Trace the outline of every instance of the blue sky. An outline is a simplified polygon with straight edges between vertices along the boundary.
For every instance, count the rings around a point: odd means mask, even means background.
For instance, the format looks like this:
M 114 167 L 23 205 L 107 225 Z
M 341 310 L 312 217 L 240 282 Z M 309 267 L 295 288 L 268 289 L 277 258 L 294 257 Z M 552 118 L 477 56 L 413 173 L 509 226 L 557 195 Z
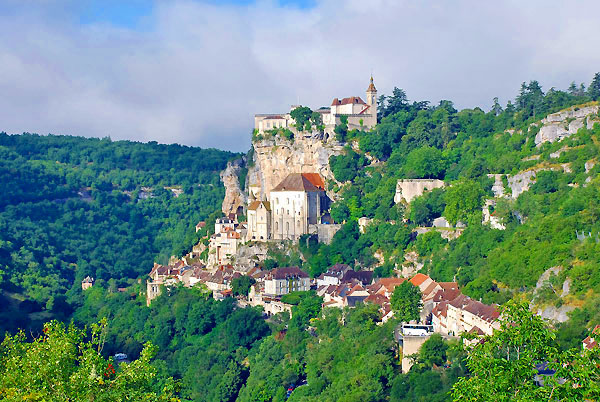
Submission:
M 108 23 L 118 26 L 136 29 L 143 29 L 144 24 L 140 24 L 140 20 L 151 16 L 156 2 L 152 0 L 82 0 L 76 5 L 81 24 L 97 23 L 101 22 Z M 315 6 L 315 0 L 278 0 L 277 5 L 284 7 L 295 7 L 301 9 L 308 9 Z M 256 0 L 211 0 L 203 2 L 215 5 L 228 6 L 247 6 L 256 4 Z
M 490 107 L 495 96 L 504 104 L 515 97 L 522 82 L 537 79 L 544 89 L 567 88 L 572 81 L 588 84 L 600 66 L 600 23 L 600 1 L 520 0 L 489 2 L 478 0 L 205 0 L 0 0 L 0 131 L 65 134 L 175 143 L 240 151 L 249 149 L 254 113 L 284 113 L 296 102 L 315 108 L 330 104 L 334 97 L 363 96 L 372 71 L 380 94 L 390 94 L 395 86 L 405 90 L 410 100 L 427 100 L 435 104 L 442 99 L 452 100 L 457 108 Z

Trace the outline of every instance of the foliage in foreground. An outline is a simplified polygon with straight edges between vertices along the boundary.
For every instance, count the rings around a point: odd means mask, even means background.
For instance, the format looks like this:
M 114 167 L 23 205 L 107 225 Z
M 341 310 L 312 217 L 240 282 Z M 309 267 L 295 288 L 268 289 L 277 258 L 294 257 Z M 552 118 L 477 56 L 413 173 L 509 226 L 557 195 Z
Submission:
M 497 401 L 527 401 L 542 400 L 573 401 L 596 400 L 600 397 L 600 348 L 582 351 L 580 347 L 573 348 L 566 351 L 561 351 L 556 341 L 556 332 L 548 327 L 542 318 L 532 313 L 526 304 L 510 302 L 504 307 L 501 329 L 490 336 L 484 337 L 474 344 L 469 351 L 467 365 L 471 374 L 469 378 L 462 378 L 453 387 L 452 394 L 455 402 L 499 400 Z M 554 376 L 538 376 L 539 367 L 554 371 Z
M 176 384 L 171 378 L 163 383 L 161 389 L 157 389 L 157 370 L 149 363 L 156 353 L 156 348 L 150 343 L 146 343 L 138 359 L 130 363 L 122 363 L 118 365 L 111 359 L 104 359 L 101 354 L 107 322 L 92 325 L 91 340 L 87 340 L 87 331 L 53 321 L 44 326 L 43 335 L 28 342 L 23 332 L 5 338 L 0 347 L 0 399 L 4 401 L 110 401 L 179 401 L 176 397 Z

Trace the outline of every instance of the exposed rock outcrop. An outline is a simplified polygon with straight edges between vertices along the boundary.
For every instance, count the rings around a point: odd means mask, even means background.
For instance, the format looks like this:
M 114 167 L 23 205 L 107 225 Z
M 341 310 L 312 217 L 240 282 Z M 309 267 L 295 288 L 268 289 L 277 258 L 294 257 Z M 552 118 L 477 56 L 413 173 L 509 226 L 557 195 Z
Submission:
M 253 143 L 254 151 L 254 165 L 248 170 L 248 184 L 260 186 L 260 197 L 265 200 L 273 187 L 277 186 L 289 173 L 319 173 L 325 181 L 334 180 L 333 174 L 329 165 L 329 157 L 343 153 L 343 146 L 335 141 L 326 142 L 318 136 L 302 136 L 291 141 L 279 138 L 257 141 Z M 327 194 L 332 198 L 332 194 Z
M 537 314 L 546 319 L 549 320 L 560 323 L 565 322 L 569 319 L 568 313 L 576 308 L 572 306 L 564 305 L 558 308 L 554 306 L 549 306 L 545 308 L 541 308 L 537 310 Z
M 496 201 L 492 199 L 487 199 L 482 208 L 482 224 L 489 224 L 493 229 L 504 230 L 506 229 L 505 225 L 500 221 L 497 216 L 490 212 L 490 207 L 496 207 Z
M 520 172 L 513 176 L 507 176 L 509 186 L 511 190 L 511 197 L 516 200 L 520 194 L 529 190 L 530 186 L 535 182 L 537 173 L 541 171 L 553 170 L 558 171 L 562 170 L 565 173 L 571 173 L 572 171 L 570 163 L 562 163 L 564 164 L 544 165 L 538 165 L 539 167 Z
M 588 105 L 590 106 L 579 107 L 575 106 L 565 110 L 555 113 L 549 115 L 541 121 L 542 125 L 538 133 L 535 138 L 535 144 L 538 146 L 545 142 L 552 142 L 559 141 L 575 133 L 586 124 L 587 117 L 587 128 L 592 129 L 595 122 L 600 122 L 598 115 L 599 105 Z
M 240 187 L 239 176 L 242 169 L 245 168 L 245 158 L 241 158 L 228 162 L 226 169 L 221 172 L 220 177 L 225 187 L 226 191 L 222 206 L 222 212 L 227 215 L 231 213 L 237 213 L 239 208 L 244 206 L 246 203 L 246 196 Z
M 426 191 L 430 191 L 436 188 L 444 187 L 444 183 L 442 180 L 432 179 L 405 179 L 403 180 L 399 180 L 396 186 L 396 193 L 394 197 L 394 202 L 398 203 L 403 200 L 409 204 L 414 198 L 422 195 Z
M 533 169 L 522 172 L 520 172 L 513 176 L 508 176 L 508 183 L 511 190 L 511 198 L 516 199 L 522 193 L 529 190 L 530 187 L 535 181 L 537 170 Z
M 502 180 L 503 174 L 488 174 L 487 176 L 494 179 L 494 183 L 492 187 L 492 191 L 495 197 L 500 197 L 504 196 L 504 184 Z

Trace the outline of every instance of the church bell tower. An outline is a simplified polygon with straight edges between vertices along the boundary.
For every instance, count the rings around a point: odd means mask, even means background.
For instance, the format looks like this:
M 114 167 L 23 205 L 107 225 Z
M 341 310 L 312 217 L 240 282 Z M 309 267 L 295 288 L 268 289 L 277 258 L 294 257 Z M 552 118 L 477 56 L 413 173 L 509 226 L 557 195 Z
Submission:
M 369 113 L 371 114 L 371 124 L 374 126 L 377 122 L 377 90 L 373 83 L 373 79 L 372 74 L 370 78 L 370 83 L 366 91 L 366 102 L 370 107 Z

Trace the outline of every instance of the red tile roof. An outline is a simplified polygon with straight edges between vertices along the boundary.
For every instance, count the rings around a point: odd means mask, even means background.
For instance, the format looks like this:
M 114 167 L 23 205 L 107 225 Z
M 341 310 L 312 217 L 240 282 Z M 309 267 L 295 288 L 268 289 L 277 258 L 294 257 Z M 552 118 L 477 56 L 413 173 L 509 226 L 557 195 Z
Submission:
M 337 99 L 339 98 L 335 98 L 332 102 L 331 106 L 343 105 L 352 104 L 367 104 L 359 97 L 352 96 L 352 97 L 343 98 L 342 100 Z
M 270 191 L 297 191 L 312 192 L 323 191 L 324 185 L 321 178 L 317 173 L 311 174 L 303 173 L 305 174 L 296 173 L 292 173 L 282 180 L 283 181 Z M 315 180 L 318 185 L 319 183 L 314 175 L 319 176 L 321 188 L 314 184 L 311 180 Z
M 417 273 L 414 277 L 410 279 L 410 282 L 415 286 L 419 286 L 428 279 L 430 279 L 430 277 L 421 273 Z

